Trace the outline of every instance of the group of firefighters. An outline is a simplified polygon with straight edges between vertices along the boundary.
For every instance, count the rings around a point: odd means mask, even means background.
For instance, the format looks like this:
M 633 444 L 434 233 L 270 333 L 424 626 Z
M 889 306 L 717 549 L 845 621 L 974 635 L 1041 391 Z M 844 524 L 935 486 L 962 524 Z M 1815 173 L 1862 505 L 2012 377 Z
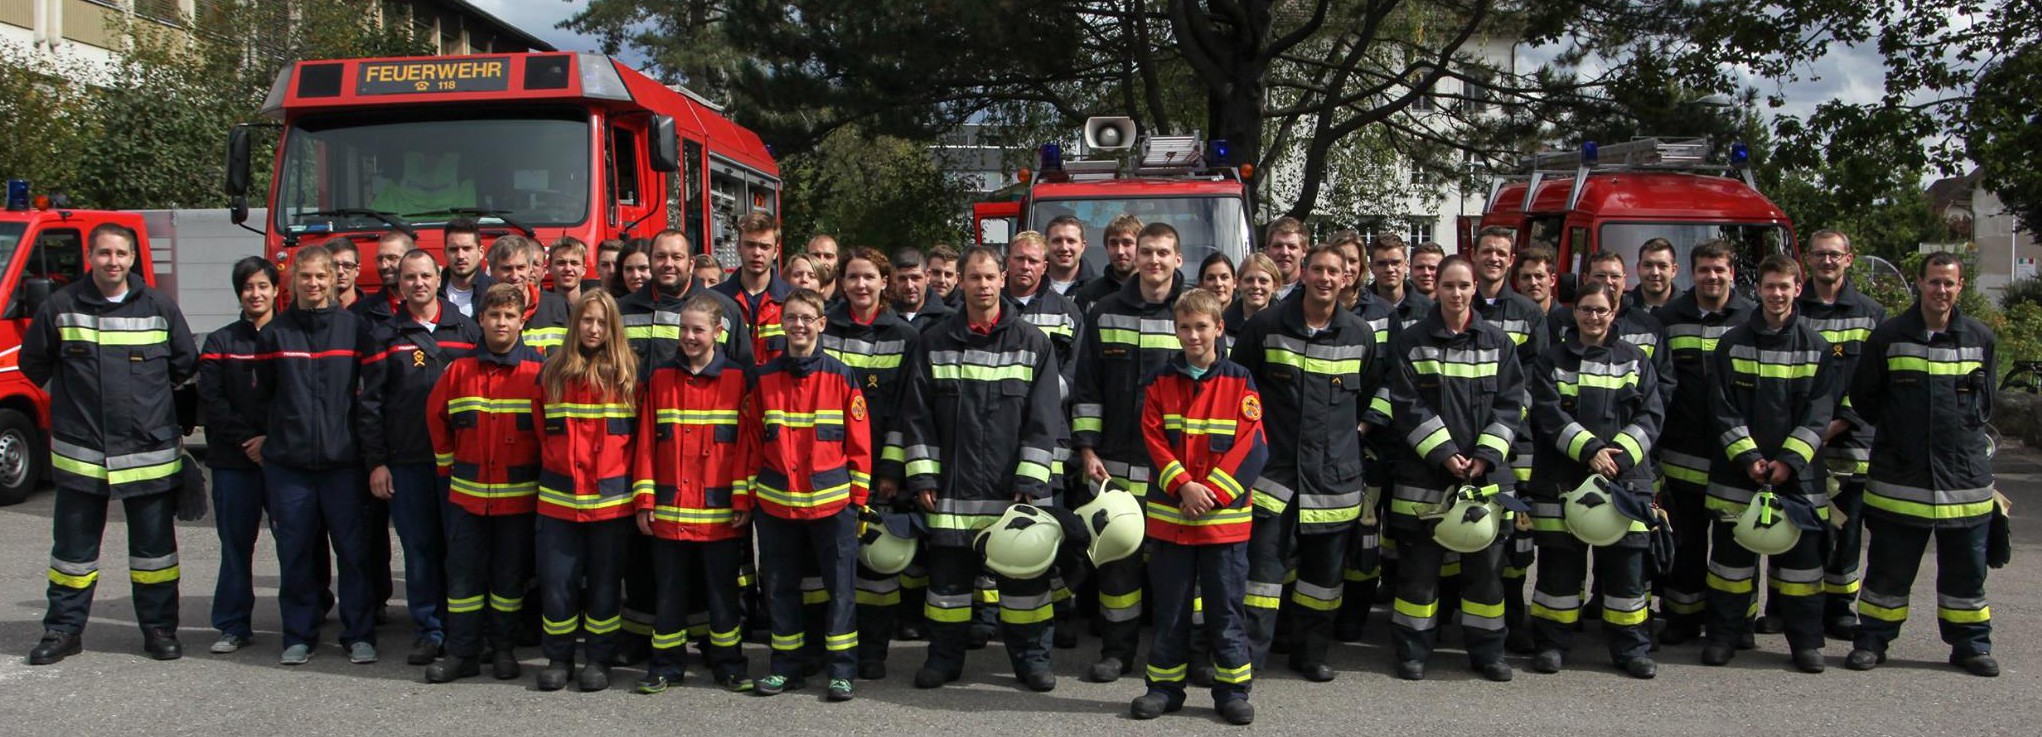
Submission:
M 1734 292 L 1739 254 L 1724 241 L 1693 244 L 1683 265 L 1668 241 L 1589 255 L 1571 306 L 1554 300 L 1554 254 L 1484 229 L 1471 259 L 1384 236 L 1309 246 L 1302 222 L 1279 218 L 1243 263 L 1207 257 L 1188 284 L 1177 231 L 1121 215 L 1102 229 L 1107 264 L 1087 263 L 1085 224 L 1067 216 L 994 249 L 879 252 L 818 236 L 783 266 L 779 224 L 756 213 L 738 221 L 738 270 L 718 285 L 678 230 L 629 244 L 588 245 L 503 235 L 487 245 L 472 220 L 447 224 L 444 265 L 397 232 L 377 243 L 380 295 L 355 288 L 361 253 L 348 238 L 297 249 L 286 269 L 254 256 L 232 270 L 243 315 L 197 350 L 177 306 L 133 275 L 134 234 L 106 225 L 89 235 L 91 277 L 50 297 L 23 338 L 21 371 L 51 391 L 56 500 L 46 630 L 28 662 L 50 664 L 81 651 L 109 498 L 125 504 L 135 605 L 149 656 L 177 659 L 179 566 L 172 520 L 196 483 L 171 403 L 172 389 L 194 379 L 204 406 L 212 507 L 222 547 L 211 652 L 229 654 L 253 642 L 251 556 L 265 514 L 277 549 L 284 665 L 307 663 L 333 609 L 351 662 L 375 662 L 376 623 L 390 594 L 389 525 L 400 540 L 415 664 L 431 682 L 522 674 L 515 647 L 534 628 L 546 659 L 538 688 L 607 689 L 613 665 L 649 661 L 636 689 L 654 694 L 680 682 L 691 641 L 719 687 L 773 696 L 822 674 L 830 701 L 851 699 L 854 681 L 884 678 L 891 639 L 931 641 L 913 685 L 933 689 L 960 678 L 966 652 L 1000 635 L 1020 685 L 1051 691 L 1050 648 L 1074 648 L 1087 624 L 1101 642 L 1086 679 L 1108 683 L 1133 671 L 1144 615 L 1154 630 L 1135 718 L 1180 710 L 1188 683 L 1209 688 L 1222 718 L 1247 725 L 1252 677 L 1277 652 L 1307 681 L 1332 681 L 1331 643 L 1357 640 L 1383 586 L 1400 678 L 1422 679 L 1444 623 L 1457 622 L 1472 669 L 1494 682 L 1513 679 L 1505 651 L 1524 653 L 1539 673 L 1563 669 L 1583 618 L 1599 618 L 1612 665 L 1637 678 L 1655 677 L 1657 648 L 1700 639 L 1703 664 L 1725 665 L 1760 632 L 1784 632 L 1795 668 L 1822 672 L 1824 637 L 1849 640 L 1848 669 L 1876 668 L 1908 615 L 1909 590 L 1931 537 L 1938 563 L 1936 616 L 1956 667 L 1995 676 L 1984 584 L 1994 492 L 1983 432 L 1993 404 L 1994 335 L 1957 309 L 1962 266 L 1944 253 L 1924 260 L 1916 304 L 1894 317 L 1849 285 L 1850 239 L 1832 230 L 1808 238 L 1803 262 L 1772 255 L 1756 265 L 1756 303 Z M 755 681 L 741 647 L 750 627 L 769 631 L 770 664 Z

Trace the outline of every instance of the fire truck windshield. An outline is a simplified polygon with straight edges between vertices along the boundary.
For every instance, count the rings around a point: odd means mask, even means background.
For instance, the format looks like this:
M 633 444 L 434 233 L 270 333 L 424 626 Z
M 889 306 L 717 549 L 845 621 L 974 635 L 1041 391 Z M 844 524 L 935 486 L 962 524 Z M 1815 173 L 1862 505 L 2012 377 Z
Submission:
M 405 112 L 322 116 L 295 122 L 283 139 L 285 150 L 274 212 L 277 229 L 290 234 L 388 228 L 390 222 L 374 213 L 386 213 L 416 226 L 444 223 L 458 207 L 500 211 L 522 224 L 562 226 L 582 223 L 588 214 L 591 141 L 587 112 L 571 108 L 463 111 L 435 108 Z
M 1737 255 L 1735 266 L 1739 286 L 1748 286 L 1755 277 L 1757 264 L 1769 254 L 1789 253 L 1786 230 L 1780 226 L 1768 224 L 1738 224 L 1687 222 L 1644 223 L 1640 222 L 1603 223 L 1597 239 L 1598 249 L 1623 254 L 1632 287 L 1638 283 L 1635 267 L 1638 252 L 1644 242 L 1653 238 L 1664 238 L 1673 244 L 1679 270 L 1676 277 L 1676 288 L 1684 290 L 1692 286 L 1689 255 L 1695 246 L 1714 239 L 1724 239 L 1736 247 Z
M 1084 259 L 1103 267 L 1107 262 L 1104 250 L 1104 227 L 1113 219 L 1123 213 L 1134 215 L 1145 224 L 1161 222 L 1171 225 L 1180 233 L 1184 275 L 1195 285 L 1198 265 L 1212 252 L 1225 253 L 1236 265 L 1247 254 L 1250 235 L 1242 201 L 1239 197 L 1205 196 L 1108 199 L 1037 199 L 1029 209 L 1030 229 L 1045 233 L 1050 220 L 1063 215 L 1073 215 L 1085 223 L 1084 232 L 1087 249 Z

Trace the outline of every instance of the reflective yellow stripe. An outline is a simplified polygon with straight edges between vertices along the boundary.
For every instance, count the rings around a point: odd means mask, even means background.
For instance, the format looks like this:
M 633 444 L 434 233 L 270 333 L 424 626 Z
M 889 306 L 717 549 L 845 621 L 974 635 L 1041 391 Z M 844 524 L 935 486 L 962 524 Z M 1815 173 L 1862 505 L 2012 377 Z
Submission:
M 1811 378 L 1816 375 L 1819 365 L 1814 363 L 1786 364 L 1763 363 L 1754 359 L 1735 359 L 1731 360 L 1733 373 L 1750 374 L 1769 379 L 1792 379 Z
M 87 327 L 59 327 L 60 340 L 91 343 L 108 346 L 143 346 L 167 343 L 169 339 L 168 331 L 160 330 L 120 331 L 110 330 L 104 331 Z
M 449 597 L 447 601 L 447 610 L 451 613 L 467 613 L 478 612 L 483 609 L 485 597 L 480 595 L 469 597 Z
M 1635 626 L 1644 624 L 1649 616 L 1649 612 L 1646 608 L 1633 611 L 1620 611 L 1606 606 L 1602 611 L 1602 619 L 1607 623 L 1619 626 Z
M 1427 604 L 1416 604 L 1399 598 L 1393 600 L 1393 608 L 1396 613 L 1405 615 L 1407 617 L 1421 619 L 1429 619 L 1436 615 L 1438 608 L 1438 601 Z
M 83 589 L 93 587 L 99 575 L 99 571 L 95 570 L 79 575 L 67 574 L 53 568 L 49 572 L 48 578 L 54 584 L 68 588 L 77 589 Z
M 998 367 L 992 367 L 969 364 L 934 364 L 930 366 L 932 380 L 961 380 L 991 382 L 1005 380 L 1032 381 L 1034 377 L 1034 367 L 1030 365 L 1010 365 Z
M 1580 609 L 1563 610 L 1555 609 L 1533 602 L 1529 608 L 1529 613 L 1532 617 L 1563 624 L 1573 624 L 1579 621 Z
M 1889 371 L 1908 371 L 1925 373 L 1934 376 L 1964 376 L 1983 368 L 1983 363 L 1978 361 L 1935 361 L 1927 358 L 1906 356 L 1889 356 L 1886 361 Z
M 858 644 L 858 634 L 854 631 L 848 633 L 832 635 L 827 635 L 825 639 L 825 647 L 827 651 L 841 651 L 855 649 Z
M 1476 364 L 1460 363 L 1428 359 L 1410 361 L 1411 370 L 1423 375 L 1440 375 L 1457 378 L 1484 378 L 1496 376 L 1498 371 L 1498 364 L 1493 362 Z
M 1957 624 L 1972 624 L 1988 622 L 1991 618 L 1990 607 L 1973 610 L 1954 609 L 1938 607 L 1938 618 L 1946 622 Z
M 476 412 L 498 414 L 528 414 L 531 410 L 530 400 L 514 399 L 494 399 L 477 396 L 463 396 L 450 399 L 447 405 L 447 413 L 454 414 L 465 412 Z
M 1864 617 L 1868 617 L 1888 622 L 1904 622 L 1908 616 L 1908 606 L 1903 606 L 1891 608 L 1878 606 L 1860 598 L 1859 605 L 1859 614 Z
M 1346 375 L 1359 373 L 1362 369 L 1362 360 L 1358 358 L 1350 359 L 1330 359 L 1310 357 L 1288 350 L 1273 347 L 1265 350 L 1265 360 L 1269 363 L 1293 367 L 1309 373 L 1325 375 Z

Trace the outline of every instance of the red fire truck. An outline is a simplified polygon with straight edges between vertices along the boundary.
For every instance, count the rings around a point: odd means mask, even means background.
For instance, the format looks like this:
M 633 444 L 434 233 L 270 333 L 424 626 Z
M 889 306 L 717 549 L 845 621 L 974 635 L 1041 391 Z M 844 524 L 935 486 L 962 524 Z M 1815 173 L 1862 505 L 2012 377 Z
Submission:
M 585 53 L 524 53 L 445 57 L 295 61 L 278 75 L 262 111 L 281 127 L 268 199 L 265 253 L 286 256 L 293 247 L 344 235 L 373 250 L 374 239 L 391 230 L 413 232 L 420 246 L 437 254 L 442 249 L 440 227 L 455 216 L 478 219 L 487 238 L 515 232 L 549 243 L 564 234 L 594 244 L 604 239 L 646 237 L 668 227 L 684 230 L 699 253 L 735 249 L 735 219 L 749 212 L 779 213 L 781 183 L 773 156 L 757 135 L 725 118 L 720 108 L 688 90 L 662 84 L 609 57 Z M 235 198 L 236 223 L 246 220 L 252 126 L 238 126 L 230 133 L 226 191 Z M 374 284 L 377 274 L 365 269 L 363 284 Z
M 1607 250 L 1623 254 L 1627 264 L 1634 263 L 1640 246 L 1650 238 L 1664 238 L 1674 244 L 1679 265 L 1678 288 L 1691 286 L 1686 254 L 1697 244 L 1720 238 L 1737 245 L 1740 282 L 1755 278 L 1755 265 L 1768 254 L 1797 252 L 1794 229 L 1785 212 L 1759 192 L 1749 167 L 1749 152 L 1742 143 L 1731 147 L 1726 164 L 1714 159 L 1707 141 L 1647 138 L 1605 146 L 1586 141 L 1579 150 L 1544 153 L 1525 159 L 1526 173 L 1498 180 L 1478 225 L 1509 227 L 1516 232 L 1518 249 L 1541 244 L 1558 252 L 1561 274 L 1584 274 L 1587 254 Z M 1461 227 L 1460 251 L 1472 255 L 1475 228 Z
M 974 234 L 980 244 L 999 247 L 1018 230 L 1046 231 L 1049 221 L 1065 214 L 1085 222 L 1086 262 L 1104 268 L 1103 227 L 1123 212 L 1149 223 L 1168 223 L 1180 233 L 1186 278 L 1195 283 L 1198 264 L 1212 252 L 1224 253 L 1237 265 L 1252 249 L 1250 164 L 1231 165 L 1226 141 L 1203 142 L 1196 136 L 1137 136 L 1133 120 L 1122 117 L 1095 117 L 1086 122 L 1086 146 L 1095 153 L 1130 153 L 1126 162 L 1113 158 L 1065 161 L 1060 144 L 1044 144 L 1039 151 L 1040 170 L 1023 170 L 1019 194 L 974 205 Z

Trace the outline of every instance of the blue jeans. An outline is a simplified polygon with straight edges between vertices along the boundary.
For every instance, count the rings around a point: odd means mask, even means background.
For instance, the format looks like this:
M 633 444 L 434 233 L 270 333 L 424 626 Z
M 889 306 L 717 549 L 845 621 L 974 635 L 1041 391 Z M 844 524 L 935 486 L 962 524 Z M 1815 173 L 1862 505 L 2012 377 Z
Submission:
M 404 587 L 407 606 L 418 639 L 440 642 L 444 640 L 446 538 L 442 522 L 448 491 L 448 480 L 437 475 L 435 465 L 428 464 L 389 464 L 395 493 L 389 501 L 390 516 L 397 530 L 404 558 Z
M 342 630 L 339 640 L 343 646 L 358 642 L 374 643 L 373 590 L 366 574 L 367 558 L 363 523 L 365 499 L 360 469 L 353 466 L 328 469 L 296 469 L 272 462 L 265 465 L 266 495 L 280 566 L 279 600 L 283 623 L 284 645 L 317 645 L 322 613 L 321 602 L 329 542 L 333 559 L 338 563 L 339 605 Z
M 218 573 L 211 613 L 211 625 L 222 634 L 246 639 L 252 636 L 250 623 L 254 601 L 252 581 L 252 557 L 260 532 L 266 499 L 264 472 L 258 468 L 212 468 L 211 472 L 213 515 L 221 549 Z

